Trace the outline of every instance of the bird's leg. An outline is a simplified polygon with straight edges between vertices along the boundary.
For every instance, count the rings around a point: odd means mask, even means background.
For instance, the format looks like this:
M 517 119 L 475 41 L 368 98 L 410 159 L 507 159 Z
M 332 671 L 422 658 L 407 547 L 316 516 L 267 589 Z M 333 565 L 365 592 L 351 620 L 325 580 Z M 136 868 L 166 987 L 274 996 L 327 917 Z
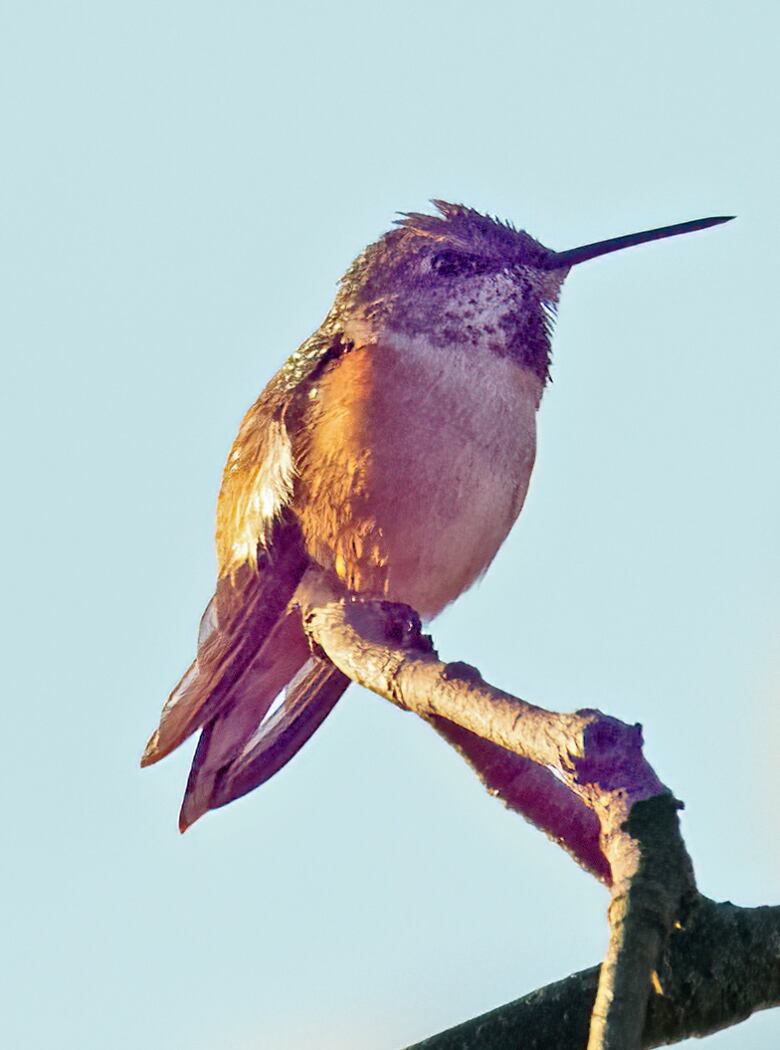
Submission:
M 358 621 L 364 616 L 366 625 L 369 629 L 373 623 L 377 625 L 384 641 L 410 651 L 416 650 L 422 653 L 434 653 L 432 638 L 422 632 L 422 622 L 416 611 L 410 606 L 385 600 L 367 599 L 355 594 L 350 594 L 349 600 L 355 616 Z

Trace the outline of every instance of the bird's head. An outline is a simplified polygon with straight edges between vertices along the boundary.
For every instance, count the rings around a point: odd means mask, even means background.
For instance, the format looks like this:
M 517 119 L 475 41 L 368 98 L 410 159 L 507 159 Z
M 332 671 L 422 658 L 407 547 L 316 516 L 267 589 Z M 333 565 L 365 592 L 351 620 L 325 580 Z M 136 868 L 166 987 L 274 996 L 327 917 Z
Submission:
M 435 200 L 438 214 L 404 213 L 394 228 L 360 254 L 344 276 L 326 325 L 359 342 L 378 342 L 388 339 L 422 339 L 443 349 L 455 346 L 484 347 L 524 364 L 544 379 L 548 374 L 552 328 L 561 287 L 571 267 L 594 257 L 647 241 L 703 228 L 728 220 L 724 217 L 699 220 L 604 241 L 561 252 L 552 251 L 523 230 L 462 205 Z

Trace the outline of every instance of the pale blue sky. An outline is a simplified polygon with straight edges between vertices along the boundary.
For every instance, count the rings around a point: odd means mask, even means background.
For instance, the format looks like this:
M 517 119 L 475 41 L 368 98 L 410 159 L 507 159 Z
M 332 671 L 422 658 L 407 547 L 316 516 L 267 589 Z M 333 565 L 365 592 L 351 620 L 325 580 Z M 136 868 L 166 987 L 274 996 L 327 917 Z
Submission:
M 1 229 L 5 540 L 4 832 L 1 1044 L 19 1050 L 391 1050 L 598 960 L 605 946 L 607 894 L 540 835 L 486 796 L 467 769 L 421 722 L 354 688 L 306 750 L 272 783 L 179 836 L 175 823 L 192 747 L 142 774 L 136 763 L 166 693 L 191 657 L 198 618 L 213 585 L 212 512 L 222 462 L 242 412 L 287 354 L 320 323 L 341 270 L 402 209 L 422 209 L 430 196 L 456 199 L 511 219 L 555 248 L 708 214 L 738 213 L 731 225 L 597 261 L 572 274 L 562 296 L 552 385 L 540 414 L 540 454 L 524 515 L 485 581 L 434 624 L 441 653 L 477 664 L 490 680 L 550 708 L 598 707 L 645 726 L 648 757 L 687 805 L 683 826 L 704 892 L 745 904 L 780 902 L 777 802 L 780 671 L 777 250 L 777 5 L 772 3 L 222 3 L 23 2 L 0 4 Z M 780 1012 L 711 1039 L 710 1047 L 767 1050 L 780 1040 Z

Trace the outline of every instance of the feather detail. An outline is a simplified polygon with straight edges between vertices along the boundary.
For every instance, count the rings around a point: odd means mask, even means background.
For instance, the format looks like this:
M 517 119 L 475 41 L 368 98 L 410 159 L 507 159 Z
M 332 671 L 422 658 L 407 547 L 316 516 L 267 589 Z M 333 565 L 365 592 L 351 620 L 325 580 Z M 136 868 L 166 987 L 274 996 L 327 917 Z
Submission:
M 351 681 L 326 660 L 310 657 L 288 687 L 284 702 L 273 714 L 260 724 L 240 748 L 236 748 L 230 761 L 226 761 L 209 781 L 208 794 L 202 789 L 198 800 L 192 799 L 189 783 L 180 819 L 182 830 L 206 810 L 221 807 L 253 790 L 272 777 L 292 759 L 320 726 L 342 695 Z M 201 777 L 195 773 L 195 779 L 191 776 L 194 792 Z
M 276 625 L 244 674 L 231 692 L 228 700 L 203 729 L 193 761 L 181 810 L 179 827 L 183 831 L 211 807 L 215 783 L 224 769 L 250 745 L 274 700 L 311 656 L 307 640 L 302 628 L 299 609 L 293 608 Z
M 231 696 L 278 622 L 282 619 L 308 562 L 295 522 L 282 520 L 275 524 L 271 552 L 261 550 L 256 570 L 244 564 L 231 578 L 223 577 L 218 582 L 217 590 L 201 621 L 198 656 L 170 695 L 162 710 L 159 726 L 148 742 L 141 761 L 143 767 L 162 759 L 199 727 L 209 721 L 231 700 Z
M 344 340 L 339 332 L 319 331 L 302 344 L 273 378 L 258 399 L 245 414 L 225 465 L 217 507 L 216 542 L 219 576 L 232 576 L 244 565 L 255 565 L 258 554 L 272 543 L 274 524 L 292 500 L 297 472 L 291 437 L 296 431 L 299 412 L 306 406 L 309 393 L 322 370 L 332 361 L 352 348 L 352 343 Z
M 222 575 L 234 575 L 243 564 L 256 565 L 258 549 L 267 548 L 274 523 L 292 496 L 295 470 L 290 439 L 282 420 L 272 419 L 265 429 L 261 448 L 248 450 L 243 427 L 232 449 L 227 462 L 220 501 L 221 548 L 220 552 Z M 250 451 L 250 465 L 245 464 Z

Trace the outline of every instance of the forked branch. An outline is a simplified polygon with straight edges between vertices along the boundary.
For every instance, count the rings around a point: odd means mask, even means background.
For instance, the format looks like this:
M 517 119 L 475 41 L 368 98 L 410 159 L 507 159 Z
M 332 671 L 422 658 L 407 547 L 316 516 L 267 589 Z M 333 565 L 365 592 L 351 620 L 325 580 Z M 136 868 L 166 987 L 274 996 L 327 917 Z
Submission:
M 739 908 L 729 902 L 717 903 L 699 896 L 684 927 L 672 932 L 660 971 L 661 992 L 651 994 L 641 1041 L 642 1048 L 663 1046 L 689 1038 L 705 1036 L 745 1020 L 755 1011 L 780 1005 L 780 907 Z M 411 1046 L 406 1050 L 582 1050 L 587 1044 L 600 970 L 596 965 Z
M 543 829 L 566 845 L 584 865 L 611 884 L 609 952 L 601 970 L 590 1029 L 588 1050 L 640 1050 L 652 978 L 673 923 L 683 916 L 695 897 L 692 869 L 680 836 L 676 812 L 678 805 L 642 755 L 641 729 L 590 709 L 562 715 L 534 706 L 486 683 L 472 666 L 440 662 L 413 609 L 384 602 L 344 597 L 324 575 L 310 575 L 306 581 L 301 604 L 307 631 L 313 643 L 349 678 L 433 723 L 440 719 L 551 774 L 563 784 L 577 811 L 595 815 L 597 836 L 572 834 L 571 813 L 564 807 L 546 815 Z M 516 806 L 537 824 L 538 801 L 531 790 Z M 549 785 L 550 777 L 538 783 L 541 791 Z M 589 827 L 581 820 L 578 829 Z

